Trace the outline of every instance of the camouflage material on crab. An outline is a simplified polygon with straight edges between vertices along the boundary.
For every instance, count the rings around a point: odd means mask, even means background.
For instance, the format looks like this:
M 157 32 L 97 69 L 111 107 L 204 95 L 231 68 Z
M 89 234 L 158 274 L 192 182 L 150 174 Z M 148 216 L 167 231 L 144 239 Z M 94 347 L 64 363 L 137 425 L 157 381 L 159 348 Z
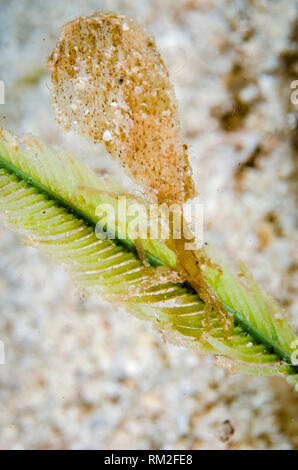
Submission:
M 56 107 L 56 119 L 67 129 L 73 129 L 97 142 L 103 141 L 111 156 L 119 158 L 123 166 L 129 170 L 133 178 L 158 202 L 175 202 L 182 203 L 195 194 L 192 178 L 192 173 L 180 134 L 178 112 L 174 91 L 165 65 L 157 50 L 153 39 L 147 35 L 136 20 L 114 14 L 96 13 L 92 16 L 79 18 L 65 25 L 60 39 L 48 62 L 52 77 L 54 102 Z

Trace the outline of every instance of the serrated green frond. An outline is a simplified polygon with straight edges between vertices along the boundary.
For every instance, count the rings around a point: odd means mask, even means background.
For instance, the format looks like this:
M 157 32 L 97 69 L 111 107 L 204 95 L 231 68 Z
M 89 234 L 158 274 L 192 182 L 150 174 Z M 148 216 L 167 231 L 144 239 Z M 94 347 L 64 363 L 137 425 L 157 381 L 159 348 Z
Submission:
M 238 368 L 246 373 L 265 375 L 285 374 L 294 384 L 298 378 L 298 370 L 291 362 L 291 343 L 294 338 L 290 328 L 274 303 L 261 293 L 250 277 L 246 275 L 247 286 L 241 286 L 225 268 L 221 274 L 214 268 L 207 268 L 208 280 L 222 301 L 233 314 L 235 323 L 227 337 L 217 316 L 212 312 L 208 329 L 205 322 L 204 303 L 188 285 L 171 282 L 157 273 L 157 268 L 144 266 L 132 242 L 124 240 L 99 240 L 95 233 L 95 226 L 98 221 L 94 207 L 106 202 L 107 198 L 117 201 L 111 193 L 123 191 L 115 182 L 100 179 L 89 169 L 75 160 L 71 155 L 58 151 L 50 150 L 38 140 L 31 138 L 27 139 L 27 149 L 20 148 L 13 137 L 6 132 L 0 135 L 0 209 L 10 226 L 24 234 L 32 244 L 43 250 L 54 260 L 63 264 L 73 277 L 77 286 L 123 304 L 130 312 L 155 324 L 169 338 L 194 347 L 201 351 L 224 356 L 236 362 Z M 147 254 L 148 260 L 155 266 L 166 264 L 167 254 L 162 261 L 156 256 L 162 245 L 155 246 L 155 251 Z M 102 191 L 96 194 L 95 203 L 78 189 L 87 187 Z
M 233 314 L 235 323 L 242 326 L 247 331 L 251 331 L 254 336 L 258 336 L 263 344 L 268 344 L 268 348 L 272 348 L 281 357 L 290 364 L 293 351 L 294 334 L 285 316 L 277 302 L 268 294 L 260 288 L 247 270 L 243 263 L 239 263 L 240 271 L 238 279 L 232 275 L 231 271 L 209 250 L 209 255 L 212 259 L 221 269 L 208 265 L 206 272 L 206 276 L 210 285 L 211 285 L 226 308 Z M 297 367 L 293 369 L 293 374 L 295 370 Z
M 125 231 L 121 219 L 117 219 L 117 196 L 121 196 L 124 192 L 123 186 L 108 176 L 100 178 L 90 169 L 85 165 L 81 163 L 70 154 L 58 148 L 50 149 L 39 139 L 28 135 L 21 140 L 23 145 L 19 145 L 18 139 L 7 131 L 1 129 L 0 140 L 0 156 L 6 163 L 14 166 L 30 178 L 32 183 L 37 185 L 40 191 L 53 192 L 62 205 L 75 208 L 76 213 L 80 212 L 84 219 L 92 224 L 96 224 L 100 219 L 96 214 L 97 208 L 106 204 L 115 208 L 115 226 L 119 240 L 125 246 L 134 247 L 133 241 L 126 238 L 121 238 L 121 233 Z M 170 266 L 174 266 L 176 261 L 175 255 L 162 240 L 143 240 L 145 250 L 150 249 L 150 254 L 160 259 Z M 127 201 L 127 205 L 134 202 L 132 194 L 132 199 Z M 109 225 L 105 222 L 105 229 L 109 231 Z
M 224 267 L 222 261 L 220 264 L 221 270 L 220 274 L 215 268 L 208 267 L 207 273 L 209 282 L 216 291 L 218 296 L 222 301 L 226 305 L 241 313 L 252 325 L 272 341 L 276 342 L 282 348 L 289 353 L 292 353 L 291 345 L 295 338 L 293 333 L 286 319 L 277 303 L 259 287 L 242 263 L 240 265 L 241 271 L 239 280 L 236 280 L 228 268 Z

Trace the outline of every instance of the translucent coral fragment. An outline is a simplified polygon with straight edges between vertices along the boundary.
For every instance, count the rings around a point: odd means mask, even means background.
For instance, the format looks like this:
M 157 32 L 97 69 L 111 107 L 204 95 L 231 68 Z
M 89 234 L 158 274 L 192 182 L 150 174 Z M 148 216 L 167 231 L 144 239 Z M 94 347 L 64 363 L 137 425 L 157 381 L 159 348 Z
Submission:
M 129 170 L 132 176 L 149 194 L 160 202 L 175 202 L 182 203 L 194 194 L 192 175 L 183 143 L 180 134 L 177 103 L 167 70 L 156 48 L 154 41 L 143 30 L 136 20 L 110 13 L 96 13 L 92 16 L 79 18 L 65 25 L 60 39 L 48 62 L 51 73 L 57 120 L 67 129 L 73 129 L 97 142 L 103 141 L 109 153 L 114 157 L 119 158 L 123 166 Z

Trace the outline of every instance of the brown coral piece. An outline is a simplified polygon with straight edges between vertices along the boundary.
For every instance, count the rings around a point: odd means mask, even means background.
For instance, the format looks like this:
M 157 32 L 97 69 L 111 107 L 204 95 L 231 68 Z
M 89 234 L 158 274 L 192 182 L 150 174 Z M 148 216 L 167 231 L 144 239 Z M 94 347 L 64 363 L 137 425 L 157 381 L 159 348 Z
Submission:
M 143 30 L 136 20 L 112 13 L 96 13 L 89 17 L 81 17 L 65 25 L 60 39 L 48 62 L 51 73 L 57 120 L 67 129 L 73 128 L 83 135 L 92 138 L 95 143 L 103 141 L 111 156 L 119 158 L 123 166 L 129 169 L 134 179 L 153 197 L 160 202 L 182 202 L 195 195 L 192 178 L 192 173 L 180 134 L 177 104 L 167 70 L 156 48 L 154 41 Z

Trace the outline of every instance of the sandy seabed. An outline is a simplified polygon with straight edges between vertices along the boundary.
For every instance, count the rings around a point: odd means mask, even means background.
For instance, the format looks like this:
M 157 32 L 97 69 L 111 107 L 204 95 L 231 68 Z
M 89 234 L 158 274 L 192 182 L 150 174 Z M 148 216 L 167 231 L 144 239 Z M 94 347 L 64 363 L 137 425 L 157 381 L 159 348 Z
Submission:
M 58 144 L 73 152 L 90 165 L 100 174 L 108 173 L 123 179 L 122 169 L 110 160 L 102 147 L 97 147 L 72 133 L 64 134 L 54 120 L 46 61 L 59 36 L 62 24 L 77 16 L 100 10 L 112 10 L 137 17 L 154 36 L 171 72 L 179 103 L 183 135 L 189 149 L 200 201 L 204 204 L 205 238 L 229 259 L 242 259 L 261 284 L 278 299 L 298 332 L 297 290 L 297 227 L 296 222 L 298 142 L 297 137 L 297 107 L 291 103 L 291 82 L 298 78 L 298 28 L 296 0 L 256 1 L 201 0 L 161 1 L 100 0 L 0 1 L 0 78 L 6 86 L 6 105 L 0 105 L 0 125 L 19 135 L 31 132 L 51 144 Z M 280 378 L 248 377 L 231 373 L 215 364 L 214 357 L 201 357 L 195 352 L 164 343 L 161 336 L 148 325 L 94 297 L 83 298 L 62 268 L 54 266 L 38 252 L 21 244 L 21 238 L 0 224 L 0 339 L 5 342 L 6 364 L 0 366 L 0 449 L 298 449 L 298 394 Z

